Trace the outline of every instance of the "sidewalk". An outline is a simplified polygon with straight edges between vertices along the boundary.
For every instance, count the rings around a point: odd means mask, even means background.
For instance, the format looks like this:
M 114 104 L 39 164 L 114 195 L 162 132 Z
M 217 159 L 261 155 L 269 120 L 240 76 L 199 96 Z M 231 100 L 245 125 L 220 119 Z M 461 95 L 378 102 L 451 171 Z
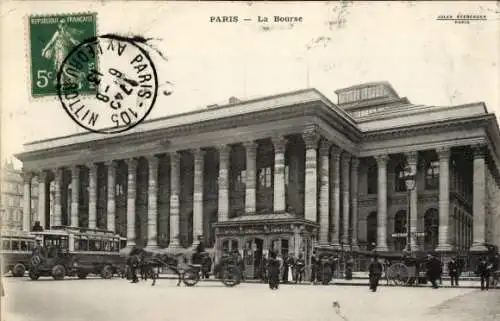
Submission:
M 327 285 L 348 286 L 364 286 L 368 287 L 369 284 L 368 277 L 364 278 L 359 275 L 351 280 L 339 279 L 334 279 Z M 480 280 L 459 280 L 459 288 L 474 289 L 480 289 Z M 172 274 L 160 274 L 160 279 L 173 279 L 177 280 L 177 276 Z M 450 284 L 450 280 L 443 279 L 443 284 L 439 287 L 446 288 L 452 288 Z M 418 288 L 430 288 L 431 286 L 429 282 L 427 284 L 423 284 L 416 286 L 407 286 L 405 287 Z M 210 279 L 203 279 L 199 281 L 206 282 L 220 282 L 220 279 L 214 279 L 212 275 Z M 282 285 L 312 285 L 312 282 L 303 282 L 298 284 L 292 283 L 285 283 Z M 383 287 L 388 286 L 390 287 L 395 285 L 388 285 L 386 279 L 381 279 L 379 285 Z M 264 283 L 260 280 L 246 280 L 242 283 Z M 500 290 L 500 287 L 497 287 L 497 290 Z M 317 286 L 321 286 L 318 283 Z

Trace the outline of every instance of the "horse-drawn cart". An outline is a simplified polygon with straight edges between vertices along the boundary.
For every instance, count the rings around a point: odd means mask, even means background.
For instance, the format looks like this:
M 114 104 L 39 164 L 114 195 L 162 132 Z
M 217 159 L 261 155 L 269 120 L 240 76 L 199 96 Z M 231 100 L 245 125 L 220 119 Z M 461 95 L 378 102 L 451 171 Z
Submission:
M 199 282 L 202 276 L 207 274 L 207 264 L 211 264 L 211 260 L 202 259 L 207 257 L 208 253 L 203 253 L 197 254 L 202 258 L 198 265 L 195 259 L 190 263 L 188 258 L 192 257 L 193 252 L 185 249 L 162 249 L 150 251 L 138 247 L 131 249 L 129 253 L 121 252 L 128 257 L 127 262 L 130 272 L 132 267 L 140 272 L 143 279 L 152 278 L 154 286 L 159 275 L 160 270 L 167 269 L 175 273 L 178 277 L 178 287 L 182 281 L 187 286 L 194 286 Z M 222 283 L 229 287 L 239 284 L 241 279 L 241 272 L 237 264 L 229 260 L 223 261 L 214 268 Z

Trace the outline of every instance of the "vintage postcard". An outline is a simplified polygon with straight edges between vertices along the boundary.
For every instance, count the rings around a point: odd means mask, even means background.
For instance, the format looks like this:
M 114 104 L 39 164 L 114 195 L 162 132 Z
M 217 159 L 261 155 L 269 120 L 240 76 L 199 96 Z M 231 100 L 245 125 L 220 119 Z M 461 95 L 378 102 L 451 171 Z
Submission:
M 0 321 L 232 320 L 272 321 L 381 320 L 385 321 L 500 320 L 500 95 L 500 5 L 491 1 L 412 2 L 312 1 L 3 1 L 0 5 L 0 72 L 1 178 L 0 191 Z

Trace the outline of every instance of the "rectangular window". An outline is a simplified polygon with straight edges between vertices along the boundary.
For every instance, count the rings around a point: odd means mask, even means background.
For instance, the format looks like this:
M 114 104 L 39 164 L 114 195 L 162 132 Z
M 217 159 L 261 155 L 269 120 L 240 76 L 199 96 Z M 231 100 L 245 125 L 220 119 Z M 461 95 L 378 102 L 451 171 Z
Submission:
M 289 186 L 288 185 L 290 181 L 289 172 L 289 167 L 287 164 L 285 167 L 285 174 L 284 172 L 285 178 L 285 186 Z

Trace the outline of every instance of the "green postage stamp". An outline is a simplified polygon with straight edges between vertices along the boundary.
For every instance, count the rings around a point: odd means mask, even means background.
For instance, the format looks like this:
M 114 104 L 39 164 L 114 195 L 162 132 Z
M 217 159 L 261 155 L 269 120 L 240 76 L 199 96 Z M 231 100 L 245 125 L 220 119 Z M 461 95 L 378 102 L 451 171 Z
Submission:
M 57 78 L 59 70 L 64 61 L 73 48 L 80 44 L 84 40 L 96 36 L 96 13 L 79 13 L 75 14 L 39 15 L 29 17 L 29 53 L 31 69 L 30 71 L 31 85 L 31 93 L 33 97 L 57 96 Z M 78 84 L 80 92 L 85 92 L 92 93 L 95 89 L 89 86 L 89 82 L 85 79 L 81 79 Z M 90 58 L 83 68 L 88 70 L 97 68 L 95 59 Z M 61 75 L 63 83 L 65 75 Z

